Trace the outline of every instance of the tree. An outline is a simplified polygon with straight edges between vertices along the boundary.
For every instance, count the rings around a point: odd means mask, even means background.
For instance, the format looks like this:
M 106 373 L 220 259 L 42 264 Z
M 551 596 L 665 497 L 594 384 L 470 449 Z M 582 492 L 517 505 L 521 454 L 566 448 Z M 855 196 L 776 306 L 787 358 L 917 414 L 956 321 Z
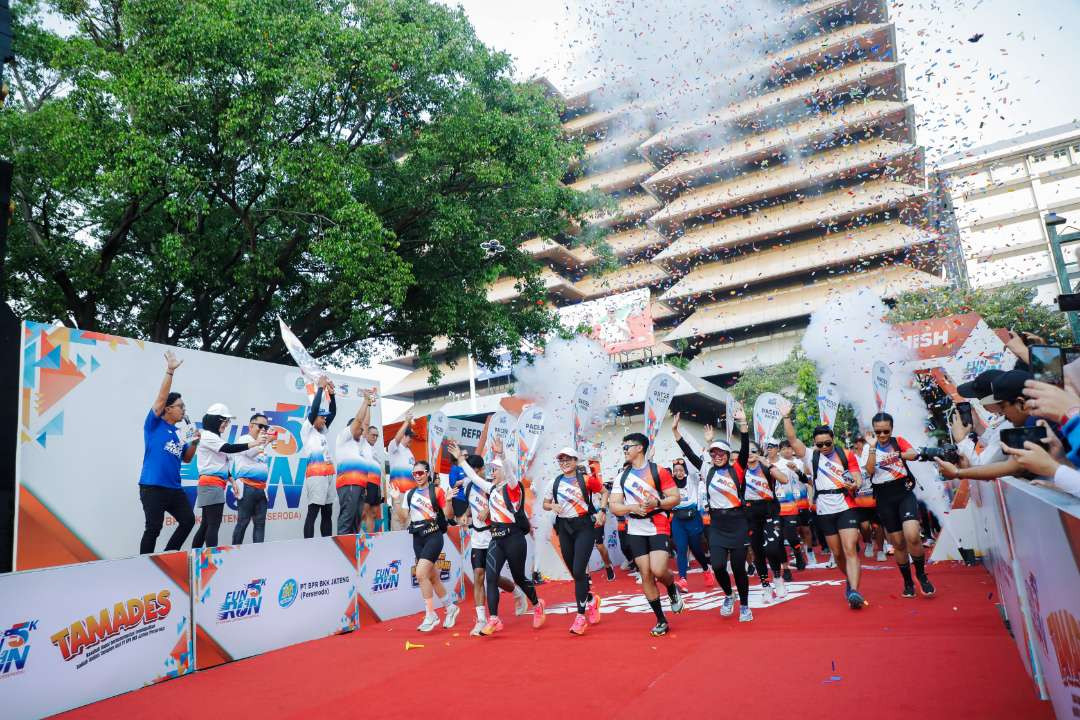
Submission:
M 889 322 L 900 323 L 974 312 L 980 315 L 991 328 L 1001 328 L 1034 333 L 1053 343 L 1072 345 L 1066 316 L 1055 308 L 1036 301 L 1037 290 L 1017 284 L 1010 284 L 998 288 L 988 289 L 935 288 L 906 293 L 899 296 L 888 317 Z
M 74 321 L 79 327 L 271 361 L 287 358 L 273 321 L 280 313 L 316 357 L 336 354 L 336 361 L 365 361 L 378 342 L 418 354 L 430 366 L 434 337 L 447 336 L 454 356 L 470 350 L 481 362 L 494 363 L 497 349 L 537 339 L 554 326 L 536 264 L 518 245 L 529 236 L 555 237 L 595 204 L 560 181 L 583 149 L 563 137 L 557 110 L 537 86 L 512 82 L 510 59 L 480 44 L 461 9 L 421 0 L 22 0 L 14 4 L 16 67 L 12 108 L 0 116 L 0 132 L 16 163 L 13 193 L 18 210 L 5 267 L 15 308 L 29 317 Z M 521 297 L 509 304 L 488 303 L 485 289 L 503 274 L 519 278 Z M 51 28 L 66 24 L 74 30 L 62 35 Z

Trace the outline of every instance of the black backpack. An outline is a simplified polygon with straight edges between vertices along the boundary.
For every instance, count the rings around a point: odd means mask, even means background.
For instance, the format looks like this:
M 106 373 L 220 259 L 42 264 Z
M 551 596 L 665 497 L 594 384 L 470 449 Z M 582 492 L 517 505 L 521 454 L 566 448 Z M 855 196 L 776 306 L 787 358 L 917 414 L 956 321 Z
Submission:
M 436 521 L 439 532 L 444 533 L 448 532 L 448 521 L 442 509 L 437 500 L 437 493 L 433 483 L 428 482 L 428 492 L 430 500 L 436 512 Z M 411 496 L 418 488 L 411 488 L 406 496 L 406 508 L 411 508 Z
M 595 521 L 595 516 L 597 512 L 593 504 L 591 494 L 587 489 L 585 476 L 582 470 L 578 468 L 575 473 L 579 487 L 587 504 L 588 512 L 588 516 L 591 521 Z M 554 482 L 552 490 L 552 499 L 556 501 L 558 494 L 559 483 L 564 479 L 564 475 L 559 475 Z
M 900 454 L 900 458 L 907 475 L 906 479 L 904 480 L 905 486 L 908 490 L 912 489 L 916 484 L 916 480 L 911 472 L 906 460 Z M 897 438 L 895 436 L 891 436 L 889 442 L 891 448 L 899 454 L 901 452 Z
M 710 466 L 709 470 L 706 474 L 705 485 L 705 502 L 708 503 L 709 484 L 713 476 L 722 470 L 726 470 L 736 486 L 740 503 L 745 503 L 745 480 L 740 482 L 733 465 L 730 461 L 724 468 L 719 468 L 714 465 Z
M 663 494 L 658 467 L 655 463 L 650 461 L 647 466 L 651 477 L 658 494 L 662 500 Z M 629 464 L 625 469 L 620 478 L 620 486 L 624 499 L 626 496 L 625 485 L 625 481 L 633 468 Z M 645 516 L 631 515 L 629 516 L 640 519 L 649 518 L 659 514 L 668 514 L 667 510 L 658 507 L 650 511 Z
M 525 504 L 525 491 L 522 487 L 522 501 L 520 506 L 516 508 L 509 495 L 508 486 L 504 485 L 502 489 L 504 499 L 508 508 L 513 509 L 514 519 L 514 524 L 522 533 L 528 535 L 531 531 L 531 524 L 524 508 Z

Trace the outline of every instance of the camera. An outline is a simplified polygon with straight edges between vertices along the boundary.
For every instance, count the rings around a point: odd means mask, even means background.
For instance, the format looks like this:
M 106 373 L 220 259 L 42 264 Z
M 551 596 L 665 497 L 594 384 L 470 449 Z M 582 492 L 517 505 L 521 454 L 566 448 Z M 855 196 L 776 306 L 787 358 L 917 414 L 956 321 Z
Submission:
M 940 459 L 946 462 L 954 463 L 958 463 L 960 459 L 958 448 L 955 444 L 946 444 L 939 447 L 926 447 L 917 449 L 919 454 L 916 459 L 920 461 L 931 461 L 935 459 Z

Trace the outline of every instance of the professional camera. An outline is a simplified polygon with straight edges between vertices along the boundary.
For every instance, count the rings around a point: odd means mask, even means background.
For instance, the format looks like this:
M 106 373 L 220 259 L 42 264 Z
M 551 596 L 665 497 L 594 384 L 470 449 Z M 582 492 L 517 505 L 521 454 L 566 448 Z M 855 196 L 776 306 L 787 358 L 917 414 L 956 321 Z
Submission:
M 916 459 L 920 461 L 930 461 L 937 459 L 952 463 L 958 463 L 960 459 L 959 455 L 958 448 L 955 444 L 946 444 L 939 447 L 930 447 L 918 448 L 919 455 Z

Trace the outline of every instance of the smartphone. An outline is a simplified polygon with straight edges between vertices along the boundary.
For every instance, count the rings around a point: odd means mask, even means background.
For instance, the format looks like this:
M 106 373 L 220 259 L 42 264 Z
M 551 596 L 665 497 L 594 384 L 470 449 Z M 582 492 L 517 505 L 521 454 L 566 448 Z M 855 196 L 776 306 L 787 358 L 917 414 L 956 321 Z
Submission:
M 1064 362 L 1066 366 L 1080 358 L 1080 346 L 1070 346 L 1072 347 L 1063 348 L 1064 358 Z
M 1059 310 L 1063 312 L 1075 311 L 1080 310 L 1080 294 L 1073 293 L 1071 294 L 1062 294 L 1058 296 L 1058 302 Z
M 1042 426 L 1036 426 L 1034 427 L 1008 428 L 1000 430 L 1000 440 L 1003 445 L 1013 448 L 1023 448 L 1025 442 L 1033 442 L 1038 444 L 1047 437 L 1046 428 Z
M 1029 349 L 1029 365 L 1035 380 L 1062 387 L 1064 383 L 1063 369 L 1064 365 L 1064 352 L 1061 347 L 1044 345 L 1031 345 Z
M 973 424 L 971 402 L 960 402 L 955 404 L 955 407 L 959 415 L 962 422 L 965 426 L 971 427 Z

